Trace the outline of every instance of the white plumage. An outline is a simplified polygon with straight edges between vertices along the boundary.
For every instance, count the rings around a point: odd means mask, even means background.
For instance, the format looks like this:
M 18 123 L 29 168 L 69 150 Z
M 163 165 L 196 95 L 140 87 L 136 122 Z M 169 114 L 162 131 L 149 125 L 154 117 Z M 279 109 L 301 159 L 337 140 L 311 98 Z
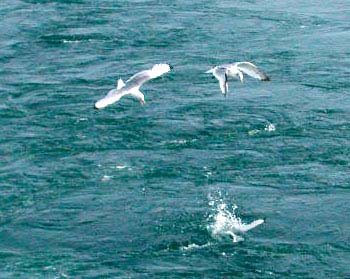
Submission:
M 254 78 L 258 79 L 262 81 L 269 81 L 270 79 L 266 74 L 259 69 L 253 64 L 249 62 L 237 62 L 232 64 L 227 64 L 216 66 L 205 72 L 208 73 L 212 73 L 215 78 L 219 81 L 219 84 L 222 94 L 226 95 L 228 91 L 228 77 L 239 78 L 242 83 L 244 78 L 242 73 L 244 73 Z
M 120 78 L 117 84 L 117 88 L 110 90 L 106 96 L 95 103 L 95 109 L 101 109 L 120 100 L 124 95 L 130 95 L 139 100 L 141 104 L 144 104 L 145 102 L 143 93 L 139 91 L 139 88 L 146 82 L 151 79 L 156 78 L 170 71 L 171 70 L 171 66 L 167 64 L 155 64 L 151 69 L 142 71 L 134 75 L 130 78 L 124 83 Z

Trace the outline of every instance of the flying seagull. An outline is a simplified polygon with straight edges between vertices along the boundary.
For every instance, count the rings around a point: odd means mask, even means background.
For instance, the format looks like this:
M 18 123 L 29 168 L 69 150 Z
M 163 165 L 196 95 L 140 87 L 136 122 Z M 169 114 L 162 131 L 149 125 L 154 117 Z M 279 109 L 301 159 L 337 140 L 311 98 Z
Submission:
M 162 75 L 170 71 L 172 68 L 169 64 L 155 64 L 151 69 L 142 71 L 134 75 L 130 78 L 124 83 L 122 79 L 119 79 L 117 83 L 117 88 L 110 90 L 106 96 L 95 103 L 95 109 L 101 109 L 118 101 L 124 96 L 128 94 L 139 100 L 141 104 L 144 104 L 145 102 L 143 93 L 138 90 L 143 84 L 149 80 L 153 79 Z
M 270 79 L 265 73 L 260 70 L 253 64 L 249 62 L 237 62 L 232 64 L 225 64 L 213 67 L 213 68 L 205 72 L 207 73 L 212 73 L 215 78 L 219 81 L 220 88 L 223 95 L 226 95 L 228 91 L 228 77 L 239 78 L 243 84 L 243 73 L 244 73 L 254 78 L 258 79 L 262 81 L 269 81 Z

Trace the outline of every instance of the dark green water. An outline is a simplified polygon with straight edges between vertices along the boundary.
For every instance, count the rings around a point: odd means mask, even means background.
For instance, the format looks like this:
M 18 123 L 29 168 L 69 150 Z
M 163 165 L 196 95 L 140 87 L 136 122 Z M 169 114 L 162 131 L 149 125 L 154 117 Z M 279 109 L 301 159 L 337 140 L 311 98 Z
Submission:
M 62 0 L 1 0 L 0 8 L 0 278 L 350 278 L 350 167 L 350 70 L 350 4 L 346 1 L 204 1 L 166 0 L 162 1 Z M 144 85 L 146 106 L 127 98 L 101 111 L 95 111 L 92 105 L 112 88 L 118 78 L 126 79 L 136 72 L 161 62 L 171 63 L 174 67 L 172 72 Z M 272 82 L 264 83 L 248 78 L 243 85 L 236 81 L 230 82 L 230 93 L 226 99 L 220 93 L 217 82 L 203 73 L 213 65 L 247 60 L 255 63 L 271 76 Z M 242 239 L 234 244 L 226 235 L 219 221 L 248 223 L 258 219 L 266 220 L 260 226 L 239 235 Z

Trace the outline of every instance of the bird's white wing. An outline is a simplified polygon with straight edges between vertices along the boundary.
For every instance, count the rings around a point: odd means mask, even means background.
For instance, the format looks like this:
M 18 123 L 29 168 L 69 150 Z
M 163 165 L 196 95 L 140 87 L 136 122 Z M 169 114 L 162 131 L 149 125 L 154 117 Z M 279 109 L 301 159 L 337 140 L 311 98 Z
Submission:
M 109 91 L 106 96 L 95 103 L 95 108 L 100 109 L 105 107 L 118 101 L 122 97 L 127 94 L 131 94 L 134 97 L 138 99 L 142 103 L 144 103 L 144 95 L 138 90 L 140 86 L 147 81 L 162 75 L 165 73 L 170 71 L 171 67 L 167 64 L 156 64 L 149 70 L 142 71 L 136 74 L 129 78 L 125 84 L 122 80 L 118 80 L 117 88 Z
M 219 82 L 220 88 L 223 95 L 226 95 L 228 91 L 228 84 L 227 80 L 226 69 L 222 68 L 215 68 L 212 72 L 214 76 Z
M 250 230 L 254 228 L 263 223 L 264 223 L 264 220 L 263 219 L 260 219 L 256 220 L 248 224 L 240 224 L 240 226 L 234 229 L 237 231 L 241 232 L 245 232 Z
M 171 69 L 170 65 L 166 64 L 156 64 L 149 70 L 145 70 L 138 73 L 129 78 L 126 83 L 125 88 L 130 90 L 135 87 L 137 88 L 141 87 L 143 83 L 147 82 L 148 80 L 153 79 L 162 75 L 170 71 Z
M 266 74 L 259 69 L 253 64 L 249 62 L 238 62 L 234 64 L 238 69 L 239 70 L 252 77 L 263 81 L 269 81 L 270 79 Z
M 121 88 L 125 86 L 125 84 L 122 79 L 119 79 L 117 82 L 117 88 L 115 89 L 110 90 L 104 98 L 111 97 L 119 93 L 117 92 L 120 91 Z
M 105 107 L 116 102 L 120 100 L 120 98 L 127 94 L 128 94 L 128 92 L 121 89 L 113 89 L 109 91 L 105 97 L 99 100 L 95 103 L 95 107 L 96 109 L 100 109 Z

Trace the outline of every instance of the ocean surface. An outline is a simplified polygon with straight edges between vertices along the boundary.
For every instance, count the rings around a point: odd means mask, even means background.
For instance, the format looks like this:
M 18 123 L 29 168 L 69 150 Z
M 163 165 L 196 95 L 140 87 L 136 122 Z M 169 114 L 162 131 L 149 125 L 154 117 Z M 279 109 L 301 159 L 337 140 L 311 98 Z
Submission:
M 119 0 L 0 0 L 0 278 L 350 278 L 350 1 L 312 1 L 152 0 L 123 1 Z M 114 87 L 118 78 L 125 80 L 138 71 L 151 68 L 155 63 L 169 63 L 174 67 L 171 72 L 144 85 L 145 106 L 128 97 L 102 110 L 94 110 L 94 103 Z M 236 80 L 229 81 L 229 93 L 226 98 L 221 95 L 217 81 L 204 72 L 212 66 L 237 61 L 251 61 L 271 77 L 271 82 L 262 82 L 246 76 L 243 84 Z M 241 231 L 253 223 L 257 226 L 247 231 Z

